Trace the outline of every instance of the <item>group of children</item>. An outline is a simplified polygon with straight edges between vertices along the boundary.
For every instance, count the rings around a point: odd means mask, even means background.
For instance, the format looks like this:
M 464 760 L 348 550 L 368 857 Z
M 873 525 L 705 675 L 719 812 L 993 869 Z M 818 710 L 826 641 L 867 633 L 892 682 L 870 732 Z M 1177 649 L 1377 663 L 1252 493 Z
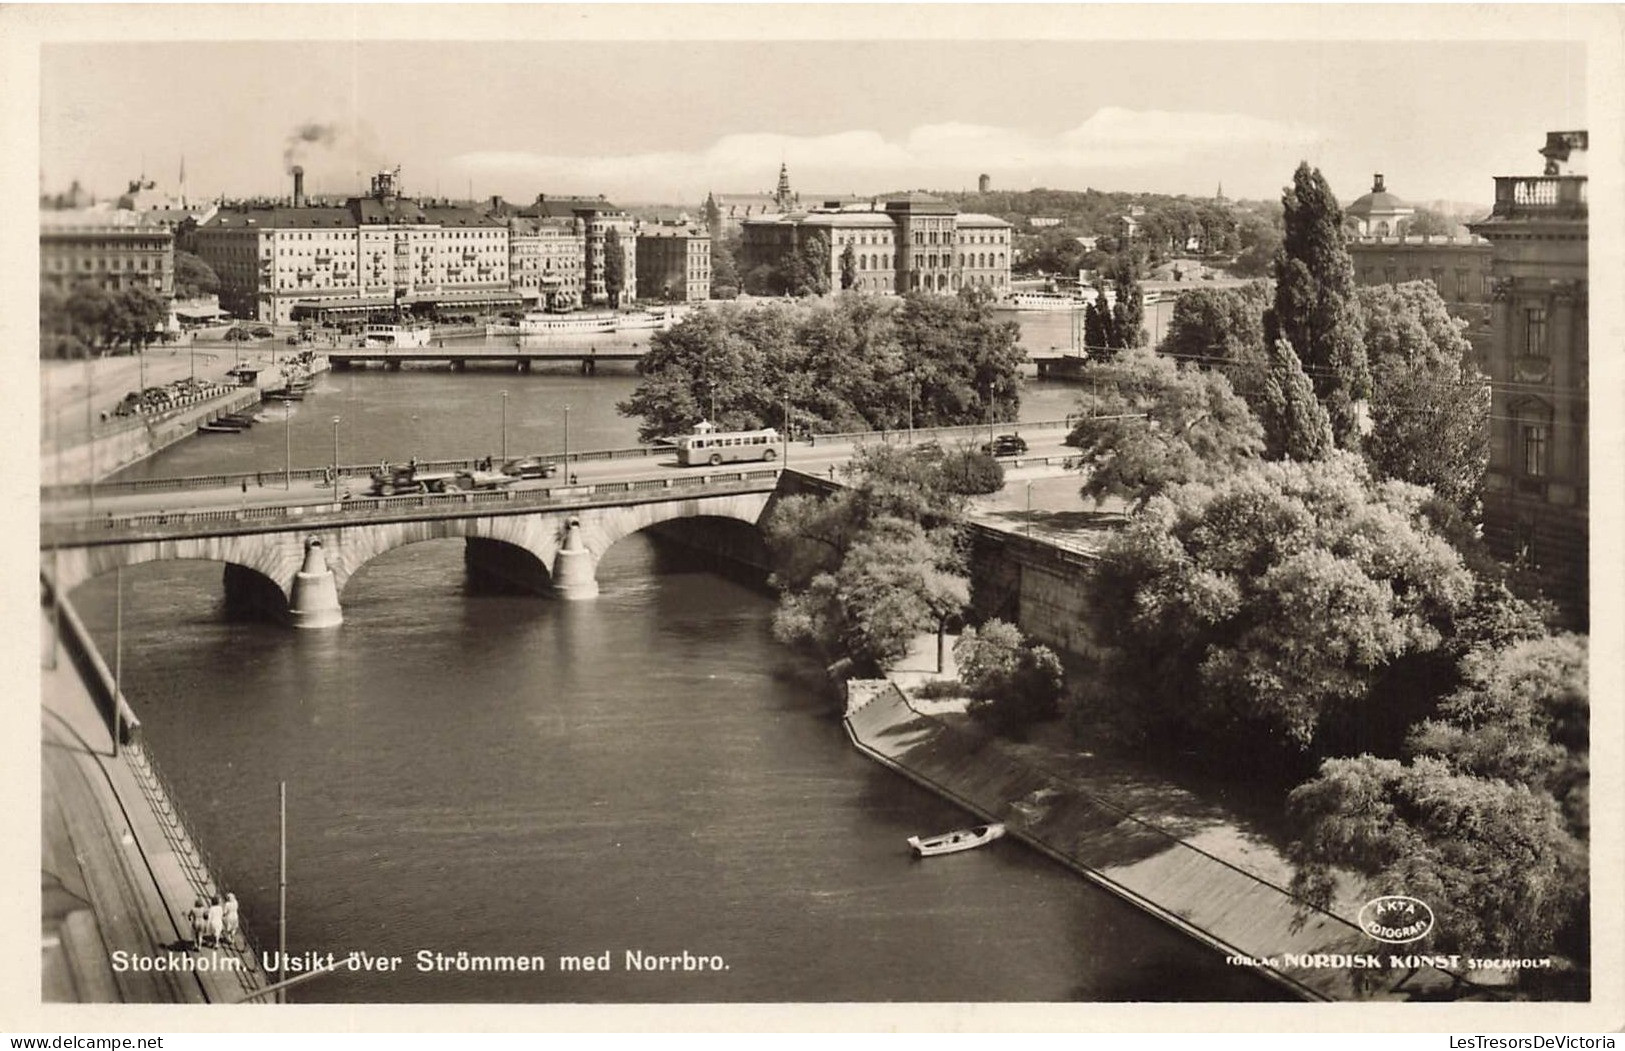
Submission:
M 217 893 L 210 902 L 199 896 L 189 914 L 194 936 L 192 948 L 223 947 L 236 948 L 239 928 L 239 906 L 234 893 L 227 893 L 223 901 Z

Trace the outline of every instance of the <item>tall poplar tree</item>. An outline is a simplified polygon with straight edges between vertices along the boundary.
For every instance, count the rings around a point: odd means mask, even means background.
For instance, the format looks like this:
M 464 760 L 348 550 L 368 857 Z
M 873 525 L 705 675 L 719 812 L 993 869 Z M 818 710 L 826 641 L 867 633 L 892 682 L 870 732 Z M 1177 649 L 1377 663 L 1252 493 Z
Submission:
M 1341 448 L 1359 448 L 1358 403 L 1370 395 L 1371 380 L 1363 339 L 1363 329 L 1352 264 L 1342 229 L 1342 210 L 1321 173 L 1304 162 L 1296 169 L 1292 187 L 1283 193 L 1285 236 L 1275 260 L 1276 291 L 1273 309 L 1265 317 L 1267 347 L 1280 338 L 1290 341 L 1330 418 L 1334 438 Z
M 612 226 L 605 230 L 604 241 L 604 275 L 605 289 L 611 307 L 618 307 L 625 282 L 625 259 L 618 231 Z
M 1133 261 L 1125 261 L 1120 265 L 1115 278 L 1116 303 L 1114 308 L 1113 325 L 1114 342 L 1118 348 L 1128 348 L 1144 346 L 1147 340 L 1144 328 L 1144 301 Z
M 1288 459 L 1301 462 L 1324 459 L 1334 446 L 1327 412 L 1319 402 L 1295 352 L 1287 341 L 1279 339 L 1269 346 L 1267 368 L 1253 406 L 1264 428 L 1266 459 Z

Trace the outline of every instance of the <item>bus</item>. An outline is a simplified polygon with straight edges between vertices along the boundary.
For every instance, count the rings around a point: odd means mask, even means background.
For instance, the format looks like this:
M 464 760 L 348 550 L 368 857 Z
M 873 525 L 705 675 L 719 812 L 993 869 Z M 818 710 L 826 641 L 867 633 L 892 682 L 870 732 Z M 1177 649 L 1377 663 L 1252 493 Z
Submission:
M 756 461 L 771 461 L 776 459 L 781 438 L 774 428 L 739 432 L 701 431 L 675 439 L 679 464 L 683 466 L 706 464 L 714 466 L 727 462 Z

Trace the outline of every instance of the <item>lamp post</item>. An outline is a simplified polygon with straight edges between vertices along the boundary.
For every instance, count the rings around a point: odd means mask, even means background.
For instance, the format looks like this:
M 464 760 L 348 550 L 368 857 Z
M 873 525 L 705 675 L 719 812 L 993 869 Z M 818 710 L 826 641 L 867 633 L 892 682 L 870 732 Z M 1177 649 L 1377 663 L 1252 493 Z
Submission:
M 94 374 L 93 365 L 94 361 L 92 353 L 87 351 L 86 358 L 86 373 L 87 395 L 86 406 L 88 471 L 88 511 L 92 516 L 95 512 L 95 441 L 94 418 L 94 396 L 93 392 Z
M 908 441 L 912 445 L 914 441 L 915 415 L 915 378 L 911 371 L 908 392 Z
M 569 471 L 569 434 L 570 406 L 566 403 L 563 407 L 564 419 L 564 426 L 563 457 L 564 461 L 563 465 L 567 480 L 573 477 Z
M 418 442 L 418 430 L 419 416 L 413 413 L 410 417 L 411 430 L 410 428 L 410 445 L 409 452 L 414 459 L 417 451 L 416 446 Z
M 335 501 L 339 495 L 339 447 L 338 443 L 339 425 L 341 421 L 340 415 L 332 417 L 333 453 L 332 457 L 333 469 L 332 482 Z
M 784 405 L 783 466 L 788 467 L 790 447 L 791 428 L 790 407 L 790 397 L 787 392 L 784 396 Z
M 1026 493 L 1025 533 L 1028 538 L 1031 538 L 1032 511 L 1032 481 L 1028 480 L 1025 487 Z
M 503 461 L 507 460 L 508 456 L 506 423 L 506 411 L 508 400 L 508 392 L 505 388 L 501 393 L 501 425 L 500 448 Z
M 291 401 L 284 399 L 285 465 L 285 490 L 291 491 Z

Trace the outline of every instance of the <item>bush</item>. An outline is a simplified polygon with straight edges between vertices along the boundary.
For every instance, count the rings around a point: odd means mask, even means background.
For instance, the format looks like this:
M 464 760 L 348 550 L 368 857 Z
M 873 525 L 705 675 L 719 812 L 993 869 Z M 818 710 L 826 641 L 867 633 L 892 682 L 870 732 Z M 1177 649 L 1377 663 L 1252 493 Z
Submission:
M 966 711 L 974 717 L 985 720 L 1000 732 L 1018 732 L 1031 724 L 1056 716 L 1064 675 L 1059 659 L 1048 647 L 1027 645 L 1017 628 L 995 618 L 985 623 L 980 630 L 968 627 L 954 646 L 954 656 L 959 668 L 960 679 L 973 699 Z
M 967 495 L 984 495 L 1000 491 L 1004 484 L 1004 468 L 991 454 L 972 449 L 966 449 L 948 453 L 943 458 L 940 469 L 944 484 L 950 491 Z
M 966 688 L 962 682 L 957 679 L 934 679 L 922 683 L 913 689 L 913 697 L 924 700 L 933 700 L 952 699 L 962 697 L 966 694 Z

